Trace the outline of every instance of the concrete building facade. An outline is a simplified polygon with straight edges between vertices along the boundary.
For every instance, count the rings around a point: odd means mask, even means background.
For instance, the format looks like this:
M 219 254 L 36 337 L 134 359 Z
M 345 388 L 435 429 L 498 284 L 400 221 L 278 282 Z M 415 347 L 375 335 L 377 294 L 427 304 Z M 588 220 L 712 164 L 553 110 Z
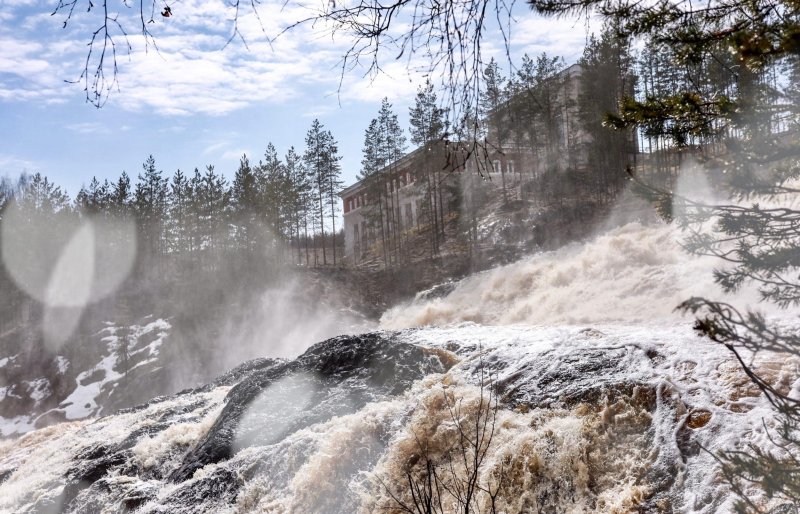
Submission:
M 431 194 L 431 187 L 440 189 L 433 194 L 445 195 L 464 184 L 463 173 L 472 174 L 513 191 L 547 171 L 579 168 L 586 163 L 586 149 L 590 136 L 580 125 L 577 105 L 580 92 L 581 66 L 575 63 L 557 75 L 554 106 L 549 128 L 556 133 L 547 135 L 550 145 L 546 150 L 535 146 L 537 127 L 525 127 L 515 132 L 515 105 L 514 98 L 486 117 L 486 141 L 480 144 L 459 145 L 446 141 L 434 143 L 418 148 L 378 172 L 371 178 L 354 183 L 339 193 L 343 203 L 345 246 L 345 258 L 352 264 L 358 264 L 366 257 L 370 248 L 377 244 L 383 244 L 385 249 L 387 234 L 398 234 L 426 223 L 426 194 Z M 431 180 L 431 169 L 436 178 Z M 520 135 L 525 129 L 529 133 Z

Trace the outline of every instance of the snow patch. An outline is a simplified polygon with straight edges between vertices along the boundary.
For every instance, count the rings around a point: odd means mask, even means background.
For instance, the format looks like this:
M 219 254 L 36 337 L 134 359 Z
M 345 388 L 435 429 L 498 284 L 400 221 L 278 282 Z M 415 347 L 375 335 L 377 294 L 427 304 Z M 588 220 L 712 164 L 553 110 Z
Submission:
M 51 395 L 52 393 L 49 380 L 45 378 L 41 378 L 31 381 L 23 381 L 22 383 L 26 385 L 28 394 L 29 397 L 34 400 L 37 404 Z
M 17 434 L 22 434 L 30 431 L 34 429 L 34 422 L 31 416 L 22 415 L 10 418 L 6 418 L 0 415 L 0 436 L 7 437 Z
M 61 402 L 60 407 L 68 420 L 81 419 L 102 413 L 102 408 L 98 402 L 99 397 L 108 384 L 116 382 L 125 376 L 125 370 L 121 369 L 121 349 L 122 341 L 119 333 L 123 328 L 106 321 L 106 327 L 101 330 L 99 334 L 106 334 L 100 338 L 105 347 L 105 356 L 93 367 L 80 373 L 76 378 L 76 387 L 70 395 Z M 144 353 L 147 357 L 129 368 L 128 373 L 140 367 L 151 364 L 156 361 L 160 348 L 168 335 L 171 326 L 166 320 L 158 319 L 143 325 L 133 325 L 124 329 L 129 333 L 126 337 L 128 346 L 127 353 L 129 358 Z M 140 346 L 141 337 L 154 332 L 158 335 L 156 339 L 146 345 Z M 100 377 L 95 380 L 90 382 L 95 377 Z
M 55 360 L 58 371 L 58 373 L 62 375 L 66 373 L 70 365 L 69 361 L 66 357 L 60 356 L 56 356 Z
M 13 355 L 15 356 L 3 357 L 5 358 L 0 358 L 0 368 L 2 368 L 9 364 L 14 363 L 12 362 L 16 359 L 17 355 Z

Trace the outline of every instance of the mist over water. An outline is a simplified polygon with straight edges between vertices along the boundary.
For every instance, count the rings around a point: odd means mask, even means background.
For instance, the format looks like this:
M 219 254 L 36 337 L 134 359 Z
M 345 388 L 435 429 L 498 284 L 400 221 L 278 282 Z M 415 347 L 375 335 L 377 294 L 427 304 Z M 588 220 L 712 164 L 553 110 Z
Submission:
M 280 264 L 268 269 L 242 268 L 236 271 L 269 276 L 267 281 L 229 286 L 224 275 L 191 285 L 196 295 L 178 295 L 172 311 L 185 313 L 161 324 L 172 331 L 161 340 L 174 384 L 195 385 L 198 359 L 206 373 L 218 373 L 257 357 L 276 357 L 247 362 L 209 385 L 92 421 L 65 423 L 23 436 L 18 443 L 0 444 L 0 510 L 36 512 L 48 507 L 75 513 L 134 505 L 138 512 L 263 512 L 339 514 L 397 512 L 396 498 L 409 502 L 408 482 L 424 483 L 427 459 L 439 466 L 449 491 L 468 479 L 471 470 L 460 467 L 458 439 L 491 414 L 493 435 L 479 473 L 480 482 L 500 491 L 498 505 L 503 512 L 729 512 L 733 499 L 713 455 L 700 449 L 732 449 L 744 443 L 765 446 L 774 423 L 771 407 L 724 348 L 698 337 L 675 307 L 690 296 L 723 297 L 711 275 L 719 260 L 690 256 L 681 246 L 682 232 L 672 225 L 635 219 L 621 206 L 591 239 L 466 278 L 440 298 L 430 291 L 383 314 L 380 328 L 437 327 L 336 338 L 308 347 L 332 336 L 372 331 L 374 324 L 350 309 L 347 298 L 324 278 Z M 797 389 L 798 361 L 765 359 L 757 363 L 781 390 Z M 498 411 L 486 410 L 484 370 L 500 398 Z M 678 186 L 711 197 L 706 185 L 692 177 Z M 491 498 L 482 490 L 476 500 L 487 511 Z M 737 298 L 751 304 L 757 298 L 746 291 Z
M 672 322 L 689 318 L 676 311 L 677 305 L 693 296 L 723 298 L 723 291 L 714 283 L 713 270 L 724 264 L 717 258 L 691 255 L 680 245 L 685 235 L 676 225 L 655 220 L 651 212 L 648 221 L 641 221 L 641 212 L 632 208 L 633 192 L 627 191 L 616 208 L 589 241 L 569 244 L 555 251 L 535 254 L 513 263 L 463 279 L 448 295 L 432 298 L 428 292 L 421 293 L 412 301 L 389 310 L 381 316 L 380 327 L 390 329 L 447 324 L 467 321 L 491 325 L 525 324 L 546 325 L 589 323 L 633 323 Z M 713 202 L 722 200 L 697 167 L 689 163 L 676 184 L 675 193 L 695 201 Z M 758 305 L 758 294 L 746 288 L 736 295 L 738 300 L 760 309 L 770 306 Z M 673 210 L 679 213 L 683 206 L 676 201 Z M 638 202 L 638 208 L 653 209 Z
M 717 293 L 711 272 L 715 263 L 710 259 L 688 256 L 678 243 L 680 235 L 673 227 L 662 225 L 648 226 L 637 223 L 630 223 L 599 236 L 585 244 L 572 244 L 553 252 L 534 255 L 518 262 L 467 278 L 444 298 L 419 299 L 387 311 L 381 318 L 381 327 L 390 329 L 471 321 L 484 324 L 563 324 L 605 322 L 637 322 L 677 319 L 675 307 L 682 301 L 694 295 Z
M 131 273 L 137 252 L 135 223 L 129 219 L 109 217 L 63 218 L 36 212 L 28 212 L 12 203 L 4 212 L 0 230 L 2 264 L 19 288 L 44 306 L 43 332 L 45 344 L 52 350 L 57 350 L 75 332 L 84 309 L 114 293 Z
M 315 296 L 320 288 L 298 274 L 274 286 L 267 288 L 246 306 L 229 309 L 225 323 L 219 334 L 220 357 L 228 367 L 233 367 L 248 359 L 259 357 L 289 358 L 297 356 L 314 343 L 342 334 L 354 334 L 370 330 L 375 325 L 347 307 L 334 291 L 327 291 L 324 297 Z

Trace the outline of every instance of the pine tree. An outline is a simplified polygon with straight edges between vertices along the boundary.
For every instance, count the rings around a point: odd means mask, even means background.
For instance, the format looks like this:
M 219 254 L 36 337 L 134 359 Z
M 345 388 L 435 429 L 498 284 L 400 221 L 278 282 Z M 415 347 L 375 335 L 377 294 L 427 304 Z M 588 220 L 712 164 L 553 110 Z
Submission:
M 76 197 L 75 203 L 77 208 L 84 214 L 91 215 L 105 214 L 109 208 L 111 196 L 110 186 L 107 180 L 102 183 L 95 177 L 93 177 L 88 187 L 82 187 Z
M 344 184 L 341 178 L 341 158 L 338 154 L 338 144 L 329 130 L 328 133 L 329 146 L 326 155 L 326 164 L 327 168 L 326 175 L 326 192 L 330 208 L 329 214 L 331 222 L 332 232 L 333 260 L 333 265 L 336 266 L 337 247 L 338 249 L 337 238 L 336 220 L 339 209 L 338 193 L 342 188 Z
M 625 182 L 625 174 L 620 172 L 631 162 L 630 157 L 635 150 L 632 131 L 611 131 L 603 125 L 608 113 L 618 112 L 619 104 L 634 92 L 632 70 L 633 62 L 628 43 L 606 30 L 599 40 L 592 35 L 580 60 L 581 72 L 579 80 L 578 107 L 577 111 L 581 130 L 592 135 L 585 148 L 572 150 L 571 155 L 580 156 L 582 168 L 587 169 L 591 183 L 582 185 L 590 189 L 580 194 L 585 198 L 593 197 L 600 203 L 613 201 Z M 596 84 L 604 84 L 599 89 Z
M 231 195 L 228 191 L 227 180 L 221 175 L 216 173 L 213 165 L 208 165 L 198 185 L 192 186 L 195 192 L 199 215 L 198 221 L 200 225 L 198 230 L 200 237 L 200 248 L 205 250 L 206 257 L 202 260 L 209 265 L 211 270 L 215 269 L 221 261 L 224 251 L 227 247 L 226 243 L 230 236 L 228 228 L 229 200 Z
M 190 195 L 187 207 L 189 248 L 192 264 L 196 263 L 196 259 L 203 245 L 203 224 L 202 220 L 203 212 L 203 177 L 198 168 L 195 168 L 191 178 L 187 180 L 189 181 L 188 190 Z
M 364 145 L 362 151 L 362 166 L 359 178 L 366 186 L 366 197 L 370 199 L 369 204 L 364 206 L 363 211 L 369 226 L 369 233 L 379 227 L 384 264 L 388 266 L 392 260 L 398 263 L 403 242 L 400 236 L 401 228 L 401 221 L 398 216 L 400 198 L 399 187 L 401 180 L 394 165 L 403 157 L 406 149 L 406 138 L 388 99 L 384 97 L 377 117 L 371 121 L 365 132 Z M 365 250 L 368 238 L 367 234 L 362 234 Z
M 180 254 L 189 251 L 190 245 L 190 203 L 192 195 L 191 183 L 179 168 L 173 176 L 170 184 L 169 197 L 169 237 L 171 250 Z
M 441 140 L 445 137 L 446 129 L 446 110 L 438 107 L 437 97 L 435 93 L 430 79 L 427 79 L 425 85 L 418 88 L 414 106 L 410 110 L 409 114 L 411 127 L 409 131 L 411 136 L 411 140 L 414 145 L 419 146 Z
M 509 133 L 509 123 L 508 88 L 507 79 L 502 76 L 499 66 L 493 57 L 483 71 L 484 89 L 480 99 L 481 114 L 490 125 L 486 134 L 488 150 L 495 146 L 500 152 L 507 141 Z M 501 170 L 501 186 L 504 204 L 508 203 L 505 169 L 504 166 Z
M 441 169 L 438 163 L 441 159 L 441 154 L 446 131 L 446 111 L 438 106 L 437 98 L 434 92 L 432 83 L 428 80 L 425 85 L 418 88 L 414 106 L 409 111 L 411 126 L 409 130 L 412 143 L 423 148 L 422 160 L 421 165 L 415 167 L 415 182 L 424 199 L 422 203 L 422 214 L 427 216 L 429 228 L 431 249 L 431 257 L 439 253 L 439 249 L 444 232 L 444 219 Z
M 130 204 L 131 200 L 131 189 L 130 178 L 124 170 L 120 177 L 114 184 L 112 188 L 110 200 L 111 208 L 112 212 L 118 216 L 124 217 L 129 215 Z
M 287 177 L 289 184 L 289 197 L 288 201 L 292 215 L 294 241 L 297 248 L 297 262 L 301 264 L 301 248 L 300 241 L 301 227 L 303 229 L 306 254 L 306 265 L 308 265 L 309 258 L 308 253 L 308 217 L 311 212 L 311 193 L 312 185 L 308 174 L 304 167 L 302 159 L 296 152 L 294 147 L 290 147 L 285 156 L 285 164 Z
M 248 258 L 252 258 L 252 254 L 262 241 L 260 226 L 257 215 L 260 198 L 258 187 L 258 179 L 246 155 L 243 155 L 238 168 L 235 173 L 230 192 L 230 205 L 234 230 L 234 243 L 238 249 L 245 252 Z
M 289 209 L 290 195 L 288 178 L 286 168 L 281 161 L 273 144 L 269 143 L 266 150 L 264 161 L 259 164 L 257 176 L 259 181 L 260 211 L 264 226 L 269 227 L 273 239 L 273 246 L 281 251 L 282 256 L 283 246 L 290 237 L 289 230 Z
M 323 264 L 327 265 L 327 256 L 325 232 L 325 218 L 330 215 L 334 240 L 334 249 L 333 262 L 336 263 L 335 246 L 335 220 L 337 208 L 336 196 L 341 186 L 341 167 L 337 144 L 330 131 L 325 130 L 319 120 L 315 119 L 306 136 L 306 149 L 303 159 L 313 186 L 313 191 L 316 201 L 317 217 L 315 221 L 320 232 L 323 254 Z M 315 252 L 315 265 L 316 263 L 316 250 Z
M 158 266 L 161 272 L 162 261 L 161 257 L 166 254 L 166 240 L 165 221 L 167 216 L 168 182 L 161 170 L 157 170 L 153 156 L 151 154 L 143 165 L 144 173 L 139 175 L 134 194 L 134 207 L 138 223 L 143 252 L 143 265 L 148 268 L 154 261 Z
M 38 172 L 30 177 L 22 177 L 17 192 L 15 196 L 16 202 L 21 208 L 47 216 L 69 211 L 70 201 L 68 195 L 45 176 Z
M 559 161 L 560 126 L 562 111 L 567 107 L 565 99 L 560 99 L 559 95 L 563 89 L 565 78 L 558 76 L 564 67 L 563 60 L 559 57 L 553 57 L 543 53 L 534 60 L 527 55 L 523 56 L 522 62 L 511 84 L 511 95 L 513 99 L 511 107 L 513 129 L 517 143 L 540 155 L 538 160 L 551 166 Z
M 483 79 L 484 87 L 480 100 L 480 114 L 491 124 L 487 137 L 493 143 L 502 147 L 508 135 L 508 109 L 506 105 L 508 98 L 508 79 L 504 77 L 497 62 L 492 58 L 483 71 Z
M 372 119 L 365 133 L 364 144 L 362 151 L 362 166 L 359 178 L 365 185 L 365 197 L 369 199 L 368 205 L 362 206 L 363 215 L 368 226 L 368 233 L 361 235 L 364 253 L 369 245 L 368 235 L 378 226 L 381 237 L 381 244 L 384 266 L 388 266 L 387 238 L 385 220 L 385 208 L 386 186 L 385 178 L 380 176 L 380 172 L 383 168 L 383 163 L 381 159 L 381 132 L 378 119 Z

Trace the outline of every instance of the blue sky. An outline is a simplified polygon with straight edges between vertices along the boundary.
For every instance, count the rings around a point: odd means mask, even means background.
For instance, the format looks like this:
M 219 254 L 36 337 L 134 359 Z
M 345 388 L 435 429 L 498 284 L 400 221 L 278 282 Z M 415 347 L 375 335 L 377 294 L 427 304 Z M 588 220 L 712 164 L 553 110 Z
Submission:
M 73 20 L 62 30 L 64 15 L 51 16 L 58 0 L 0 0 L 0 157 L 0 175 L 15 176 L 24 171 L 44 173 L 73 195 L 93 177 L 115 179 L 125 169 L 134 179 L 148 155 L 154 155 L 158 167 L 170 175 L 178 168 L 188 171 L 211 164 L 230 178 L 243 152 L 256 162 L 271 141 L 282 155 L 292 144 L 302 153 L 306 131 L 316 116 L 339 140 L 345 182 L 352 182 L 359 171 L 364 130 L 379 109 L 381 97 L 387 96 L 407 128 L 407 112 L 423 76 L 407 72 L 409 61 L 394 61 L 392 51 L 384 54 L 384 74 L 370 80 L 358 69 L 341 76 L 338 65 L 347 41 L 332 39 L 311 26 L 296 29 L 270 45 L 254 15 L 246 12 L 239 20 L 248 47 L 237 40 L 224 47 L 232 29 L 232 13 L 224 0 L 176 0 L 170 3 L 175 15 L 167 20 L 158 15 L 149 27 L 157 41 L 158 53 L 136 33 L 137 10 L 126 9 L 120 0 L 108 0 L 127 27 L 133 52 L 119 56 L 119 91 L 115 90 L 100 110 L 84 101 L 83 85 L 66 83 L 79 77 L 86 54 L 86 44 L 98 21 L 95 11 L 85 13 L 89 1 L 79 0 Z M 513 8 L 516 17 L 511 36 L 511 52 L 516 63 L 524 53 L 561 55 L 570 63 L 578 57 L 586 37 L 585 24 L 571 20 L 545 20 L 532 15 L 523 4 Z M 302 5 L 265 0 L 259 8 L 266 33 L 271 35 L 308 13 Z M 504 59 L 503 45 L 499 37 L 489 37 L 484 45 L 485 57 Z M 411 56 L 411 67 L 421 63 L 419 56 Z

